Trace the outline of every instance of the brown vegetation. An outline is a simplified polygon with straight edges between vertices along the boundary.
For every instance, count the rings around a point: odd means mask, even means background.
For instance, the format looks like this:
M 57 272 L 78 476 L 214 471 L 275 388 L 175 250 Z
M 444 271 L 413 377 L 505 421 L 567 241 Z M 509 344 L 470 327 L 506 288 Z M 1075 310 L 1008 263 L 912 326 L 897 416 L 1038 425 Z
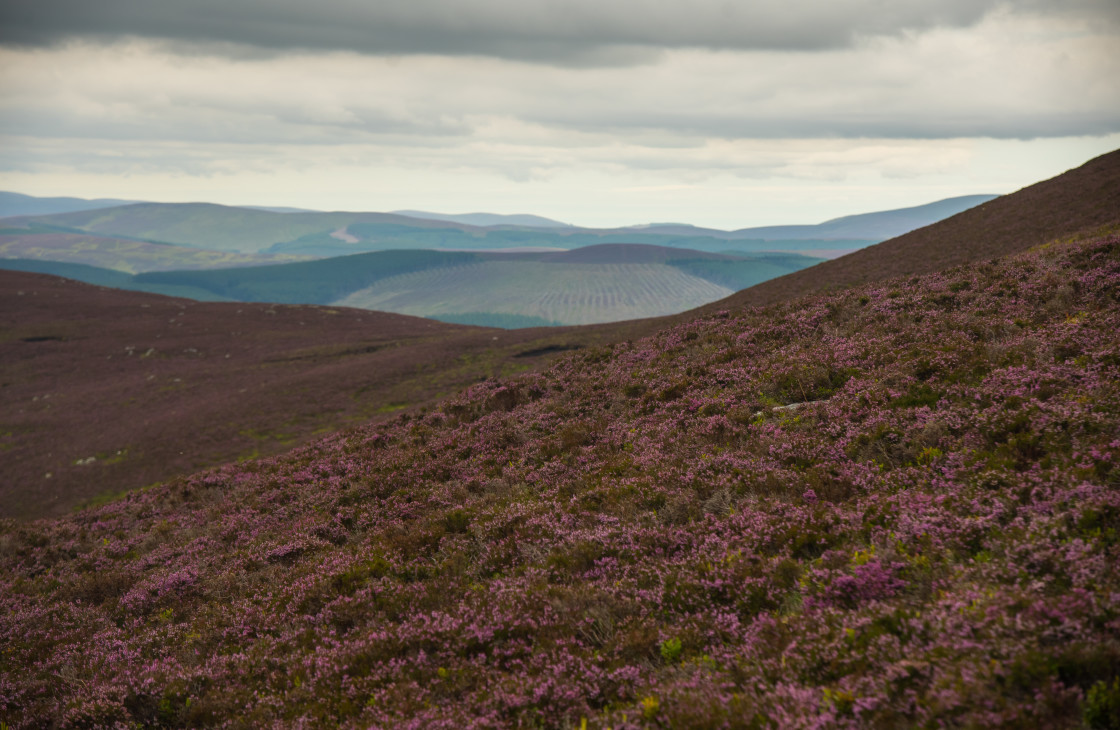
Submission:
M 455 326 L 404 316 L 341 308 L 255 304 L 209 304 L 94 287 L 50 276 L 0 271 L 0 450 L 4 480 L 0 484 L 0 517 L 33 517 L 61 513 L 86 500 L 132 489 L 237 458 L 278 453 L 324 432 L 432 402 L 478 380 L 533 368 L 568 349 L 640 337 L 707 312 L 790 300 L 805 294 L 992 259 L 1057 239 L 1120 223 L 1120 150 L 1095 159 L 1074 170 L 895 239 L 748 289 L 705 307 L 669 317 L 594 326 L 507 331 Z M 561 449 L 577 435 L 558 434 Z M 645 392 L 646 384 L 635 384 L 634 398 Z
M 407 316 L 342 308 L 231 303 L 205 303 L 97 287 L 47 275 L 0 271 L 0 456 L 4 465 L 0 493 L 0 517 L 30 518 L 60 514 L 88 500 L 133 489 L 216 464 L 284 451 L 319 434 L 428 403 L 482 379 L 534 368 L 567 350 L 642 329 L 642 323 L 613 328 L 566 328 L 506 331 L 453 325 Z

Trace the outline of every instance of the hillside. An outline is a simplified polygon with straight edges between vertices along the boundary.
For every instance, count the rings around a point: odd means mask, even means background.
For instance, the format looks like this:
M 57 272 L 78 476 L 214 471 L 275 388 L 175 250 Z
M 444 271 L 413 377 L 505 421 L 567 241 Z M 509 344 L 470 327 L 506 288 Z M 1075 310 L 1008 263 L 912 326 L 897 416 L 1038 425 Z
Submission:
M 111 207 L 129 204 L 134 201 L 115 199 L 100 199 L 90 200 L 71 197 L 36 197 L 13 192 L 0 191 L 0 218 L 16 216 L 27 216 L 44 215 Z
M 439 318 L 464 312 L 523 315 L 564 324 L 576 325 L 618 321 L 675 314 L 727 296 L 732 290 L 668 265 L 658 264 L 572 264 L 523 261 L 490 261 L 464 266 L 435 269 L 383 279 L 338 300 L 338 305 Z
M 514 326 L 537 326 L 548 323 L 578 325 L 669 315 L 722 298 L 736 290 L 814 264 L 819 260 L 794 254 L 764 254 L 748 258 L 646 245 L 610 244 L 557 252 L 483 253 L 434 251 L 385 251 L 274 266 L 200 271 L 170 271 L 142 274 L 133 280 L 139 285 L 187 287 L 231 300 L 336 305 L 438 318 L 447 321 L 508 321 Z M 473 319 L 460 319 L 469 312 Z
M 429 269 L 468 264 L 477 260 L 476 253 L 423 251 L 390 251 L 359 254 L 295 263 L 199 271 L 174 271 L 152 272 L 136 277 L 137 283 L 187 286 L 202 289 L 232 300 L 297 304 L 328 304 L 383 278 Z
M 418 229 L 408 225 L 380 223 L 355 223 L 337 231 L 323 231 L 271 246 L 264 250 L 269 253 L 322 256 L 340 256 L 362 251 L 375 251 L 399 249 L 431 249 L 488 252 L 510 249 L 573 249 L 605 245 L 644 245 L 713 252 L 732 248 L 751 253 L 781 251 L 787 252 L 849 250 L 873 244 L 875 240 L 827 240 L 809 239 L 787 240 L 739 239 L 730 241 L 720 236 L 658 232 L 631 229 L 599 230 L 573 228 L 555 229 L 505 226 L 471 230 L 450 228 L 438 229 Z M 345 241 L 338 236 L 345 234 Z
M 221 268 L 235 266 L 262 265 L 300 260 L 306 257 L 281 254 L 252 254 L 220 251 L 76 233 L 62 233 L 41 229 L 28 230 L 0 228 L 0 267 L 5 259 L 35 259 L 43 261 L 88 265 L 132 274 L 140 272 L 179 269 Z
M 551 228 L 559 228 L 570 227 L 568 224 L 544 217 L 530 214 L 496 214 L 486 213 L 444 214 L 410 210 L 395 210 L 392 214 L 416 218 L 444 221 L 479 227 L 508 226 Z
M 983 261 L 1014 253 L 1060 238 L 1120 224 L 1120 149 L 1089 161 L 1082 166 L 899 237 L 764 283 L 708 306 L 704 311 L 713 311 L 718 308 L 760 305 L 783 301 L 814 292 L 881 280 L 889 277 L 930 273 L 947 267 Z
M 782 241 L 788 246 L 794 242 L 811 240 L 826 248 L 845 241 L 852 242 L 847 248 L 859 248 L 870 243 L 879 242 L 933 223 L 998 197 L 994 195 L 970 195 L 950 198 L 919 206 L 838 217 L 819 224 L 782 225 L 744 228 L 731 231 L 704 228 L 678 223 L 652 224 L 634 228 L 645 233 L 682 236 L 709 236 L 732 241 L 746 240 L 757 241 Z
M 64 519 L 0 527 L 0 606 L 3 701 L 13 727 L 102 725 L 368 727 L 990 727 L 1107 728 L 1120 704 L 1120 630 L 1116 610 L 1120 574 L 1120 235 L 985 263 L 686 322 L 652 337 L 576 353 L 541 374 L 483 383 L 431 410 L 338 434 L 278 458 L 235 465 L 170 482 Z
M 6 221 L 9 225 L 34 224 L 56 228 L 63 232 L 82 232 L 139 239 L 154 242 L 193 246 L 220 251 L 255 253 L 276 244 L 312 234 L 328 235 L 353 223 L 380 223 L 405 226 L 417 230 L 452 227 L 456 224 L 375 213 L 277 212 L 252 208 L 243 208 L 203 203 L 166 204 L 154 203 L 140 203 L 111 208 L 29 218 L 17 218 Z
M 883 241 L 929 225 L 975 207 L 999 197 L 995 195 L 972 195 L 950 198 L 919 206 L 839 217 L 811 226 L 777 226 L 741 229 L 734 232 L 735 236 L 741 238 L 785 239 L 869 239 Z
M 282 452 L 318 434 L 429 403 L 484 378 L 536 367 L 565 349 L 602 342 L 607 333 L 596 330 L 497 331 L 458 327 L 404 316 L 338 308 L 206 303 L 100 288 L 45 275 L 0 270 L 0 445 L 5 477 L 0 486 L 0 517 L 35 517 L 62 514 L 86 500 L 141 487 L 202 468 L 247 457 Z
M 35 259 L 16 259 L 0 258 L 0 270 L 46 274 L 65 278 L 101 287 L 108 287 L 132 291 L 139 291 L 167 296 L 188 298 L 198 301 L 231 301 L 207 290 L 184 286 L 137 283 L 132 275 L 120 271 L 90 266 L 85 264 L 69 263 Z

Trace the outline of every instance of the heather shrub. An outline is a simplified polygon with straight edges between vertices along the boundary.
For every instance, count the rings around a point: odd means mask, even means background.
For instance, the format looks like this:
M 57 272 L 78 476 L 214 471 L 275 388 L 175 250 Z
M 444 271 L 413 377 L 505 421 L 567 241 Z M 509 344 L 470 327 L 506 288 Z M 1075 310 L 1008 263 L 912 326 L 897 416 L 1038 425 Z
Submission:
M 768 309 L 727 312 L 665 330 L 651 338 L 573 354 L 544 373 L 479 383 L 436 408 L 334 435 L 278 458 L 245 462 L 154 487 L 58 520 L 0 526 L 0 718 L 13 727 L 540 727 L 544 728 L 997 727 L 1116 728 L 1120 631 L 1120 239 L 1113 235 L 977 266 L 821 295 Z

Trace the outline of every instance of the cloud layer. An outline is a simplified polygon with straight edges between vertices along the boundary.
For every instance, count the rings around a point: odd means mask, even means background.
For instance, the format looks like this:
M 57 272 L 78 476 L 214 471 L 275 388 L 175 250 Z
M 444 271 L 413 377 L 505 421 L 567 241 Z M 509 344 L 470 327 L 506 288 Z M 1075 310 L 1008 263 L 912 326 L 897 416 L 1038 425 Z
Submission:
M 1113 0 L 1003 0 L 761 2 L 637 0 L 410 0 L 303 2 L 288 0 L 97 0 L 10 0 L 0 5 L 0 187 L 95 197 L 145 197 L 122 184 L 140 180 L 166 191 L 162 198 L 219 198 L 207 193 L 220 180 L 230 190 L 378 190 L 378 196 L 412 190 L 382 207 L 457 210 L 437 197 L 462 189 L 501 197 L 478 208 L 576 218 L 564 210 L 625 208 L 640 199 L 709 209 L 759 182 L 783 181 L 824 201 L 823 186 L 865 185 L 869 203 L 829 209 L 817 218 L 885 207 L 870 201 L 897 181 L 950 195 L 1000 191 L 1083 161 L 1120 134 L 1120 5 Z M 343 205 L 293 197 L 238 201 L 326 207 Z M 738 227 L 789 220 L 729 218 L 707 222 Z M 1063 140 L 1066 156 L 1050 160 L 1053 144 L 1020 144 L 1019 140 Z M 1012 150 L 1034 149 L 1039 159 L 1008 162 Z M 770 200 L 774 210 L 792 200 L 782 191 Z M 976 166 L 999 140 L 986 172 Z M 561 207 L 539 207 L 550 189 Z M 918 192 L 898 205 L 929 202 Z M 668 217 L 704 222 L 681 211 Z M 91 189 L 63 188 L 66 179 Z
M 260 144 L 378 144 L 440 147 L 489 140 L 499 145 L 540 147 L 637 146 L 655 149 L 699 148 L 716 140 L 811 138 L 951 139 L 972 137 L 1023 138 L 1106 134 L 1120 130 L 1120 59 L 1111 34 L 1009 15 L 989 18 L 972 29 L 936 29 L 914 37 L 877 39 L 856 47 L 813 52 L 670 50 L 657 63 L 637 68 L 567 68 L 476 57 L 415 56 L 402 59 L 342 53 L 300 54 L 234 59 L 215 54 L 184 56 L 147 41 L 108 46 L 81 44 L 52 49 L 0 49 L 0 133 L 31 136 Z
M 827 0 L 763 0 L 747 3 L 724 0 L 610 0 L 568 0 L 560 4 L 551 0 L 383 0 L 374 3 L 348 0 L 177 0 L 168 3 L 144 0 L 7 0 L 0 8 L 0 44 L 48 45 L 75 38 L 117 39 L 130 36 L 202 44 L 228 44 L 242 49 L 344 51 L 378 55 L 405 54 L 476 55 L 538 61 L 598 65 L 628 64 L 651 60 L 656 50 L 677 49 L 809 51 L 847 47 L 866 37 L 899 37 L 932 29 L 971 27 L 997 7 L 1049 15 L 1060 14 L 1116 23 L 1120 8 L 1113 0 L 1070 0 L 1062 3 L 1033 0 Z

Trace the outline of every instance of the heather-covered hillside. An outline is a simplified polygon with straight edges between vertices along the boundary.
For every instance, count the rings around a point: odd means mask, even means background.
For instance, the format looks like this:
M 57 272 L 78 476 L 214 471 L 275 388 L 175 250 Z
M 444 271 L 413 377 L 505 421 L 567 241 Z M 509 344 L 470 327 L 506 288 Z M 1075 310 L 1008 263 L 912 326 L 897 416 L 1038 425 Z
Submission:
M 401 315 L 340 308 L 242 303 L 204 303 L 92 286 L 55 276 L 0 270 L 0 517 L 27 519 L 65 514 L 80 504 L 236 460 L 277 454 L 352 424 L 390 418 L 402 409 L 433 403 L 485 378 L 538 368 L 565 351 L 656 329 L 648 322 L 624 323 L 605 328 L 555 328 L 509 332 L 451 326 Z
M 708 313 L 722 307 L 762 306 L 825 290 L 865 284 L 893 277 L 919 275 L 1020 252 L 1057 239 L 1095 231 L 1099 233 L 1120 228 L 1120 149 L 1093 159 L 1072 170 L 871 247 L 858 250 L 815 267 L 774 279 L 704 307 Z
M 3 525 L 0 539 L 0 714 L 12 727 L 78 726 L 381 727 L 711 728 L 830 727 L 1115 727 L 1120 691 L 1120 235 L 759 309 L 717 313 L 639 341 L 576 353 L 541 374 L 484 383 L 430 411 L 344 433 L 282 457 L 232 466 L 158 486 L 63 520 Z

